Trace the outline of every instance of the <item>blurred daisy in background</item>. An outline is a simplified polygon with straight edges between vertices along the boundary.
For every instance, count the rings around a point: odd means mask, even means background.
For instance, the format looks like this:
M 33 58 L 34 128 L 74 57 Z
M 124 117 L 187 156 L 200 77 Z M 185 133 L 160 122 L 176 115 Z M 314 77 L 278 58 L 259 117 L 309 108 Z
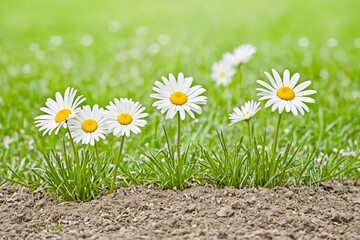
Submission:
M 247 63 L 252 57 L 254 53 L 255 54 L 257 50 L 252 44 L 243 44 L 234 49 L 234 52 L 232 53 L 225 53 L 223 56 L 224 61 L 228 62 L 228 63 L 234 65 L 232 66 L 237 66 L 243 63 Z
M 141 132 L 140 127 L 144 127 L 147 123 L 147 120 L 141 119 L 149 115 L 142 112 L 146 109 L 141 104 L 130 99 L 124 98 L 119 99 L 114 99 L 114 102 L 110 102 L 108 106 L 106 106 L 106 110 L 104 111 L 104 115 L 108 128 L 108 130 L 118 137 L 126 135 L 128 138 L 131 132 L 137 134 Z
M 245 102 L 245 104 L 240 107 L 241 108 L 236 107 L 233 109 L 233 113 L 229 114 L 229 118 L 231 121 L 230 125 L 231 125 L 237 122 L 245 120 L 245 121 L 248 120 L 256 114 L 261 108 L 259 108 L 260 102 L 259 102 L 252 100 L 251 101 Z
M 227 62 L 223 61 L 218 61 L 220 62 L 215 62 L 212 66 L 212 71 L 211 78 L 216 81 L 216 86 L 223 85 L 225 86 L 231 83 L 233 77 L 236 72 L 233 66 Z
M 58 134 L 59 130 L 60 130 L 61 126 L 67 127 L 66 121 L 76 116 L 76 115 L 79 110 L 77 107 L 87 99 L 80 96 L 75 99 L 77 91 L 75 89 L 68 87 L 65 92 L 64 97 L 58 92 L 55 95 L 55 100 L 48 98 L 45 104 L 46 106 L 39 109 L 47 114 L 35 117 L 35 121 L 36 127 L 39 127 L 39 131 L 45 130 L 43 134 L 44 136 L 47 132 L 50 135 L 55 129 L 55 134 Z
M 71 134 L 74 139 L 75 143 L 89 144 L 94 147 L 95 141 L 100 141 L 100 138 L 105 139 L 106 134 L 107 132 L 107 128 L 105 123 L 105 119 L 103 117 L 103 108 L 99 108 L 99 105 L 94 105 L 92 110 L 88 104 L 78 111 L 75 118 L 69 120 L 69 126 Z
M 314 90 L 303 90 L 311 84 L 311 81 L 306 81 L 302 83 L 297 86 L 296 85 L 300 77 L 300 73 L 295 73 L 290 79 L 290 74 L 289 70 L 285 70 L 282 78 L 275 69 L 272 69 L 273 74 L 274 78 L 267 72 L 265 74 L 272 85 L 260 80 L 256 81 L 266 88 L 257 88 L 258 91 L 261 91 L 257 94 L 262 97 L 258 100 L 267 100 L 265 106 L 266 108 L 272 105 L 271 111 L 275 111 L 277 108 L 281 115 L 285 109 L 286 112 L 292 112 L 296 116 L 298 115 L 298 111 L 304 116 L 304 110 L 309 112 L 309 108 L 303 103 L 313 103 L 316 101 L 312 98 L 306 96 L 314 94 L 317 92 Z
M 149 96 L 153 98 L 160 100 L 154 102 L 153 107 L 157 107 L 163 115 L 167 111 L 166 119 L 173 119 L 177 112 L 183 121 L 185 118 L 185 111 L 193 118 L 195 118 L 194 112 L 201 114 L 202 110 L 199 104 L 207 104 L 207 96 L 198 96 L 207 90 L 198 85 L 191 87 L 192 81 L 193 83 L 193 78 L 191 77 L 184 78 L 183 73 L 179 73 L 177 80 L 173 74 L 169 74 L 169 79 L 162 77 L 163 83 L 159 81 L 155 82 L 156 87 L 153 87 L 153 90 L 158 92 Z

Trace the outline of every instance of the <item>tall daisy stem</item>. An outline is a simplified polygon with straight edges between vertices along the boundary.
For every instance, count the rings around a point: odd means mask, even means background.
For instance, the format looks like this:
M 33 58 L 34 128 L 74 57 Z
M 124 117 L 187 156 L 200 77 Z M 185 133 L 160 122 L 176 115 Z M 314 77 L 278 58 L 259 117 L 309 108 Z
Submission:
M 272 157 L 270 165 L 270 177 L 272 177 L 274 175 L 275 165 L 276 156 L 277 148 L 278 137 L 279 131 L 282 115 L 282 112 L 279 116 L 276 130 L 275 134 L 275 138 L 274 141 Z
M 252 143 L 251 138 L 251 130 L 250 119 L 249 119 L 247 120 L 246 121 L 246 122 L 248 126 L 248 132 L 249 142 L 249 146 L 251 146 L 251 141 Z
M 121 142 L 118 155 L 116 162 L 115 167 L 113 174 L 113 176 L 111 186 L 109 193 L 110 194 L 112 194 L 114 192 L 115 188 L 115 184 L 117 173 L 120 163 L 122 152 L 124 144 L 125 134 L 123 137 L 122 135 Z
M 69 137 L 70 138 L 70 142 L 72 146 L 74 154 L 75 162 L 75 163 L 77 166 L 78 170 L 80 170 L 80 164 L 77 150 L 76 149 L 73 138 L 71 134 L 71 133 L 67 120 L 66 123 Z
M 68 121 L 66 121 L 66 122 L 68 133 L 73 150 L 74 153 L 75 163 L 77 167 L 78 171 L 78 186 L 80 193 L 80 195 L 82 195 L 82 191 L 81 182 L 82 182 L 81 175 L 81 167 L 77 150 L 76 149 L 73 138 L 71 134 L 70 127 L 69 129 Z
M 97 166 L 100 167 L 100 161 L 99 154 L 96 142 L 95 140 L 94 149 L 95 147 L 95 151 L 97 162 Z
M 239 84 L 241 84 L 242 80 L 242 75 L 241 68 L 241 64 L 238 65 L 239 79 Z
M 179 190 L 182 190 L 182 161 L 180 151 L 180 138 L 181 121 L 180 114 L 178 111 L 177 116 L 178 114 L 178 123 L 177 140 L 177 155 L 178 165 L 179 183 L 179 187 L 178 185 Z

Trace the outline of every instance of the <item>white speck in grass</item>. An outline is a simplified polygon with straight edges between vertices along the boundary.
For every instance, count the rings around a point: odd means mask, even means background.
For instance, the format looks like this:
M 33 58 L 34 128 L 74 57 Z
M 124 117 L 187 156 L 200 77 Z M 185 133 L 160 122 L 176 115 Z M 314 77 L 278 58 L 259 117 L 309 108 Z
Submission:
M 31 68 L 30 64 L 25 64 L 22 68 L 23 73 L 25 74 L 29 74 L 31 72 Z
M 149 49 L 149 53 L 153 55 L 159 52 L 160 48 L 160 45 L 156 43 L 154 43 L 150 45 Z
M 38 43 L 32 43 L 31 45 L 30 43 L 29 49 L 31 52 L 35 52 L 39 51 L 40 48 Z
M 333 152 L 338 152 L 339 150 L 337 148 L 333 148 Z
M 160 34 L 162 35 L 159 35 L 157 39 L 158 41 L 161 45 L 165 45 L 168 44 L 170 39 L 168 35 L 164 34 Z
M 327 70 L 326 69 L 322 69 L 319 74 L 321 75 L 319 76 L 323 79 L 328 79 L 329 78 L 329 74 Z
M 33 138 L 31 138 L 28 143 L 28 149 L 33 150 L 34 148 L 34 144 L 35 142 Z
M 354 40 L 354 45 L 356 48 L 360 48 L 360 38 L 358 38 Z
M 148 147 L 149 145 L 149 143 L 145 143 L 145 147 Z
M 262 146 L 261 145 L 257 145 L 258 150 L 259 149 L 262 149 Z
M 64 68 L 69 69 L 73 66 L 72 61 L 69 59 L 65 59 L 64 58 L 63 63 Z
M 48 44 L 49 48 L 52 48 L 53 49 L 61 45 L 62 45 L 63 41 L 62 37 L 57 35 L 53 36 L 51 36 Z
M 109 23 L 108 28 L 109 32 L 118 32 L 120 30 L 121 26 L 119 22 L 117 21 L 113 21 Z
M 137 36 L 142 37 L 146 36 L 148 32 L 148 28 L 145 26 L 139 26 L 135 31 Z
M 93 43 L 93 37 L 91 35 L 87 34 L 88 35 L 84 35 L 81 40 L 82 45 L 86 47 L 88 47 L 92 45 Z
M 327 45 L 330 47 L 336 47 L 338 45 L 338 41 L 334 38 L 331 38 L 327 40 Z
M 321 161 L 323 166 L 326 165 L 327 161 L 329 157 L 328 155 L 323 153 L 324 152 L 320 152 L 318 156 L 314 159 L 316 163 L 321 163 Z
M 128 160 L 128 158 L 127 157 L 123 157 L 122 161 L 127 162 Z
M 303 48 L 308 47 L 309 43 L 309 39 L 305 37 L 303 37 L 299 39 L 298 42 L 299 46 L 303 47 L 305 47 Z
M 9 136 L 5 136 L 3 140 L 4 147 L 7 149 L 9 148 L 9 144 L 10 144 L 15 140 Z
M 291 131 L 290 130 L 289 128 L 285 128 L 284 130 L 285 134 L 287 134 Z
M 165 163 L 165 158 L 162 158 L 161 161 L 163 163 Z
M 199 119 L 195 119 L 194 122 L 197 123 L 199 122 Z

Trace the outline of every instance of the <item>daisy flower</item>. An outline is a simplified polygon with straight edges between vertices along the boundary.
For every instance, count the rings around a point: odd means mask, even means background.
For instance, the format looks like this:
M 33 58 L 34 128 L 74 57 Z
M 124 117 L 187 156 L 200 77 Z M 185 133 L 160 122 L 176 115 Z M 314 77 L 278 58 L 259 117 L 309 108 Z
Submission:
M 141 132 L 140 127 L 144 127 L 147 123 L 145 119 L 141 119 L 149 115 L 142 112 L 146 109 L 139 102 L 135 102 L 131 99 L 124 98 L 116 99 L 115 97 L 114 102 L 110 102 L 108 106 L 106 106 L 107 110 L 104 111 L 105 120 L 108 126 L 108 131 L 113 133 L 116 137 L 121 137 L 121 142 L 118 156 L 116 160 L 115 167 L 113 172 L 113 176 L 109 193 L 113 193 L 115 189 L 115 185 L 117 173 L 119 167 L 126 135 L 126 137 L 130 137 L 130 132 L 137 134 Z
M 254 53 L 256 53 L 256 47 L 255 47 L 251 44 L 243 44 L 234 49 L 234 52 L 232 53 L 225 53 L 223 57 L 224 60 L 231 64 L 235 66 L 238 66 L 239 64 L 246 63 L 250 60 Z
M 198 96 L 207 90 L 198 85 L 191 87 L 192 81 L 193 83 L 193 78 L 191 77 L 184 78 L 183 73 L 179 73 L 177 81 L 173 74 L 169 74 L 169 79 L 162 77 L 163 83 L 159 81 L 155 82 L 156 87 L 153 87 L 153 90 L 158 92 L 149 96 L 153 98 L 160 99 L 153 103 L 153 107 L 157 107 L 163 115 L 166 111 L 166 119 L 174 119 L 175 114 L 179 112 L 181 119 L 184 120 L 186 111 L 192 118 L 195 118 L 193 111 L 201 115 L 202 110 L 199 104 L 206 104 L 207 100 L 206 96 Z
M 58 92 L 55 95 L 55 100 L 48 98 L 45 104 L 46 106 L 39 109 L 47 114 L 35 117 L 35 121 L 36 127 L 40 127 L 39 131 L 45 130 L 43 134 L 44 136 L 47 132 L 50 135 L 55 129 L 55 134 L 57 134 L 62 126 L 66 129 L 66 122 L 75 116 L 79 110 L 77 107 L 86 99 L 81 96 L 75 98 L 77 91 L 72 88 L 68 87 L 65 92 L 64 97 Z
M 108 127 L 109 132 L 118 137 L 126 135 L 126 137 L 130 137 L 130 132 L 137 134 L 141 132 L 140 127 L 144 127 L 147 123 L 147 120 L 141 119 L 149 115 L 142 112 L 146 109 L 141 104 L 130 99 L 124 98 L 119 99 L 114 99 L 114 102 L 110 102 L 106 109 L 104 113 Z
M 292 112 L 296 116 L 298 115 L 298 111 L 304 116 L 304 110 L 309 112 L 309 108 L 303 103 L 314 103 L 315 100 L 306 96 L 314 94 L 317 92 L 314 90 L 303 90 L 311 84 L 311 81 L 306 81 L 302 83 L 297 86 L 296 85 L 300 77 L 300 73 L 295 73 L 290 79 L 290 74 L 289 70 L 285 70 L 282 79 L 276 70 L 272 69 L 273 74 L 274 78 L 266 71 L 265 74 L 271 83 L 271 87 L 268 83 L 260 80 L 256 81 L 267 89 L 259 88 L 256 89 L 261 92 L 257 94 L 262 97 L 258 100 L 268 100 L 265 105 L 266 108 L 272 105 L 272 111 L 278 110 L 280 115 L 284 110 L 284 108 L 286 112 Z
M 230 125 L 231 125 L 237 122 L 245 120 L 245 121 L 248 120 L 256 114 L 261 108 L 259 108 L 260 102 L 259 102 L 252 100 L 247 102 L 243 105 L 240 108 L 236 107 L 233 109 L 233 113 L 229 114 L 229 118 L 231 121 Z
M 99 108 L 99 105 L 94 105 L 92 110 L 88 104 L 81 109 L 80 108 L 75 118 L 69 120 L 69 126 L 71 134 L 77 144 L 81 141 L 82 144 L 89 144 L 94 147 L 95 141 L 100 141 L 100 138 L 104 139 L 107 132 L 107 128 L 105 124 L 105 121 L 103 117 L 103 108 Z
M 236 72 L 233 66 L 227 62 L 223 61 L 219 61 L 221 62 L 217 62 L 212 65 L 212 71 L 211 78 L 216 81 L 216 84 L 217 86 L 222 85 L 226 86 L 227 85 L 230 83 L 231 83 L 233 76 L 235 73 Z

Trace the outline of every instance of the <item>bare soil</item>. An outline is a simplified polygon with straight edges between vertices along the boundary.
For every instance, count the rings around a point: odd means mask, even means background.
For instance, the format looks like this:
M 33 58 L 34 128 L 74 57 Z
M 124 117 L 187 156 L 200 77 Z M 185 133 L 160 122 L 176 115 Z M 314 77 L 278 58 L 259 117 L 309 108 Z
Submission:
M 32 193 L 27 189 L 11 185 L 4 185 L 0 190 L 0 239 L 360 239 L 360 187 L 356 186 L 355 181 L 348 181 L 343 184 L 336 182 L 326 182 L 316 188 L 300 187 L 265 189 L 236 189 L 232 188 L 216 189 L 210 187 L 195 187 L 183 191 L 161 190 L 136 186 L 119 189 L 113 194 L 85 203 L 64 202 L 59 204 L 44 191 L 36 191 Z

